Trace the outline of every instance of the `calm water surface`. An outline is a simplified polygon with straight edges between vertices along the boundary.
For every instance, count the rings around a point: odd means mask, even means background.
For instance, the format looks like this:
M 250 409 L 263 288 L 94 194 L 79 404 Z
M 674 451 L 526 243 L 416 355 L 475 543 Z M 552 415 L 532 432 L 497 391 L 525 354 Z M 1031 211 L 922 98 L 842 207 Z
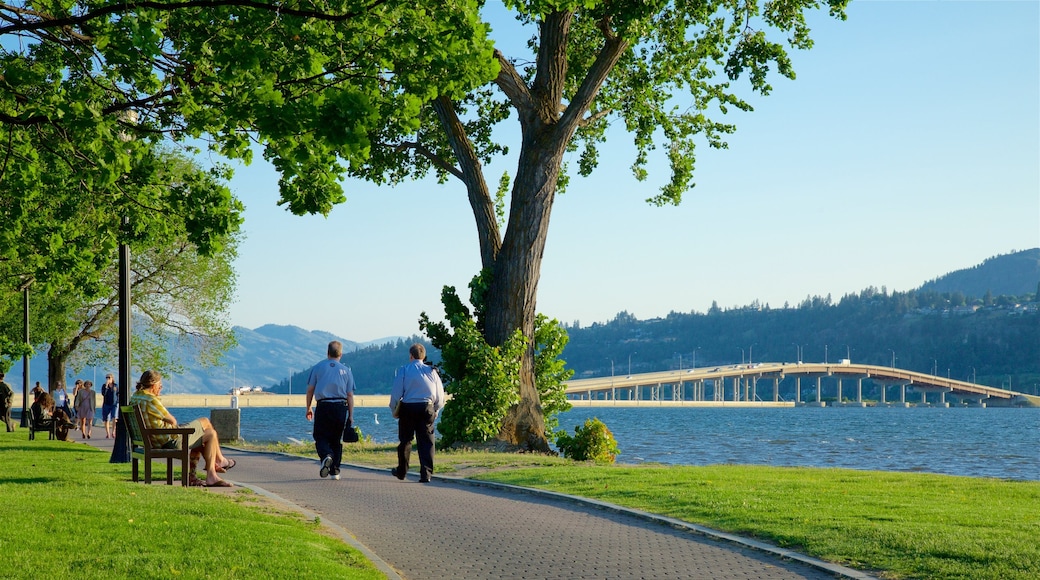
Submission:
M 791 408 L 769 409 L 708 408 L 576 408 L 560 416 L 560 426 L 570 432 L 589 417 L 598 417 L 613 431 L 621 450 L 618 463 L 658 463 L 700 465 L 725 463 L 831 467 L 894 471 L 916 471 L 958 475 L 1040 481 L 1040 408 Z M 305 420 L 302 408 L 241 408 L 241 437 L 250 441 L 311 441 L 311 424 Z M 385 408 L 356 408 L 354 421 L 377 442 L 396 442 L 396 423 Z M 181 423 L 209 413 L 209 409 L 171 409 Z

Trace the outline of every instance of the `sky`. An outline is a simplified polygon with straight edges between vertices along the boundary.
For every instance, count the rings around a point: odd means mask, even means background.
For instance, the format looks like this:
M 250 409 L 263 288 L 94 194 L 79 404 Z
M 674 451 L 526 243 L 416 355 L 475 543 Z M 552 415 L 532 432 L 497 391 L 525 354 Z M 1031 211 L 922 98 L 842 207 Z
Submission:
M 575 177 L 554 205 L 538 290 L 538 311 L 568 324 L 606 323 L 623 310 L 643 320 L 677 312 L 706 312 L 715 300 L 723 309 L 758 302 L 778 308 L 813 295 L 839 297 L 871 286 L 904 292 L 949 272 L 976 265 L 989 257 L 1040 246 L 1040 3 L 1036 1 L 852 1 L 845 23 L 820 13 L 812 18 L 814 49 L 792 53 L 797 80 L 774 77 L 769 97 L 754 97 L 745 83 L 737 85 L 756 110 L 726 115 L 738 128 L 721 152 L 699 143 L 695 188 L 685 194 L 681 206 L 656 207 L 645 203 L 668 177 L 663 158 L 650 165 L 650 179 L 639 183 L 629 171 L 634 157 L 631 139 L 620 126 L 602 149 L 600 168 L 589 178 Z M 324 331 L 358 342 L 417 334 L 420 312 L 441 318 L 440 288 L 452 284 L 468 299 L 467 284 L 480 267 L 476 230 L 462 182 L 413 182 L 393 188 L 353 181 L 343 183 L 348 200 L 327 216 L 294 216 L 278 206 L 277 173 L 259 157 L 251 166 L 237 166 L 232 189 L 246 205 L 244 233 L 237 261 L 237 300 L 230 308 L 230 323 L 250 328 L 274 323 Z M 509 57 L 519 45 L 513 22 L 495 17 L 493 36 Z M 515 166 L 515 157 L 493 165 L 485 171 L 493 179 Z

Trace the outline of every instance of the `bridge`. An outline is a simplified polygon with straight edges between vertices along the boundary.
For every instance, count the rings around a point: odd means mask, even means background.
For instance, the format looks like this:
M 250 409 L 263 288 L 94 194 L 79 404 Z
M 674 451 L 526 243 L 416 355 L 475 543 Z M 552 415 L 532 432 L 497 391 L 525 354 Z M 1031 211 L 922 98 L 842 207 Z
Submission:
M 657 404 L 790 406 L 794 405 L 825 406 L 823 398 L 824 386 L 832 386 L 833 398 L 839 405 L 868 406 L 863 397 L 863 381 L 867 379 L 880 386 L 880 398 L 874 404 L 881 406 L 907 406 L 914 402 L 921 405 L 948 406 L 947 395 L 976 406 L 1040 406 L 1040 397 L 1014 391 L 912 371 L 884 366 L 853 364 L 846 359 L 836 363 L 770 363 L 738 364 L 573 380 L 566 382 L 566 395 L 573 405 L 585 400 L 586 404 Z M 795 401 L 786 401 L 780 398 L 780 382 L 790 378 L 795 381 Z M 810 400 L 802 400 L 802 380 L 814 387 Z M 761 381 L 767 381 L 765 397 L 758 395 Z M 919 398 L 915 401 L 907 400 L 908 391 Z

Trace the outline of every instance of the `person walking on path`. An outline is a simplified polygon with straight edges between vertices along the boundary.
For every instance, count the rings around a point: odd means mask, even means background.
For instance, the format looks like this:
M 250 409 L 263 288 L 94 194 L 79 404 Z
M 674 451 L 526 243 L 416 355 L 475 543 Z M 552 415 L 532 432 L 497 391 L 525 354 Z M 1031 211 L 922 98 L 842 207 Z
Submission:
M 87 380 L 82 385 L 77 392 L 75 396 L 75 404 L 77 421 L 80 429 L 82 438 L 87 439 L 91 438 L 96 409 L 96 393 L 93 389 L 93 381 Z
M 5 374 L 0 371 L 0 419 L 5 423 L 7 432 L 11 432 L 15 430 L 11 417 L 11 410 L 13 403 L 13 397 L 14 393 L 12 388 L 8 383 L 4 381 Z
M 435 448 L 434 426 L 437 416 L 445 401 L 445 394 L 442 382 L 436 370 L 424 362 L 426 352 L 424 345 L 416 343 L 409 348 L 410 362 L 399 368 L 395 376 L 391 392 L 390 407 L 394 411 L 400 401 L 401 406 L 397 416 L 399 424 L 398 466 L 390 471 L 398 479 L 404 480 L 408 470 L 413 436 L 417 443 L 420 466 L 420 483 L 428 483 L 431 479 L 434 468 L 433 464 Z
M 71 420 L 73 415 L 70 407 L 69 396 L 64 384 L 60 384 L 49 392 L 54 400 L 56 410 L 61 410 L 71 422 Z
M 335 480 L 339 480 L 343 446 L 342 437 L 345 427 L 352 422 L 355 384 L 350 368 L 339 362 L 342 355 L 342 342 L 332 341 L 328 344 L 327 359 L 316 364 L 311 370 L 307 381 L 306 404 L 306 419 L 314 422 L 313 435 L 316 450 L 321 462 L 319 476 L 323 478 L 330 476 Z M 312 401 L 316 401 L 316 408 L 312 411 Z
M 106 438 L 115 438 L 115 421 L 118 409 L 118 391 L 113 375 L 110 373 L 106 375 L 106 382 L 101 386 L 102 396 L 102 419 L 106 434 Z

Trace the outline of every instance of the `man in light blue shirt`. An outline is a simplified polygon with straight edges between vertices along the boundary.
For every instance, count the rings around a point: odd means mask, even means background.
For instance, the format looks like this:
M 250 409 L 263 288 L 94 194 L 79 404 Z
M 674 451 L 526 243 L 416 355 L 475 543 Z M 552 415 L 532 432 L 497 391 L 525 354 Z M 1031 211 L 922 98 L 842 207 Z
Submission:
M 319 475 L 323 478 L 331 475 L 333 480 L 340 480 L 340 467 L 342 455 L 342 435 L 347 424 L 352 423 L 354 382 L 350 368 L 340 363 L 342 352 L 342 342 L 333 341 L 328 344 L 328 358 L 314 366 L 311 370 L 307 381 L 306 406 L 306 419 L 314 421 L 313 435 L 316 450 L 321 460 Z M 311 409 L 313 400 L 317 401 L 315 411 Z
M 391 392 L 390 408 L 395 411 L 400 400 L 402 406 L 395 415 L 399 422 L 398 466 L 390 471 L 399 479 L 404 480 L 408 470 L 412 438 L 416 440 L 420 464 L 420 483 L 427 483 L 431 481 L 433 470 L 434 446 L 434 425 L 438 414 L 445 402 L 445 394 L 442 382 L 436 370 L 431 366 L 424 363 L 425 347 L 421 344 L 416 343 L 409 348 L 410 362 L 399 368 L 395 376 Z

